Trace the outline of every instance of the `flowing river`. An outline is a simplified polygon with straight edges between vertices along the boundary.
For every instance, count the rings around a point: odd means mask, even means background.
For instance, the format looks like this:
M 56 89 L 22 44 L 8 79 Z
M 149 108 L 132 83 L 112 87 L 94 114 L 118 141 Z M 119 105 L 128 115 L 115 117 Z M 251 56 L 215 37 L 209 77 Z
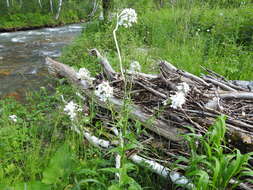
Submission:
M 81 33 L 84 26 L 77 24 L 62 27 L 52 28 L 47 28 L 35 30 L 6 33 L 0 33 L 0 98 L 7 97 L 13 97 L 19 100 L 23 98 L 27 92 L 40 89 L 41 87 L 52 88 L 52 82 L 48 75 L 47 71 L 44 65 L 45 57 L 48 56 L 52 58 L 60 57 L 62 48 L 73 41 L 74 38 Z

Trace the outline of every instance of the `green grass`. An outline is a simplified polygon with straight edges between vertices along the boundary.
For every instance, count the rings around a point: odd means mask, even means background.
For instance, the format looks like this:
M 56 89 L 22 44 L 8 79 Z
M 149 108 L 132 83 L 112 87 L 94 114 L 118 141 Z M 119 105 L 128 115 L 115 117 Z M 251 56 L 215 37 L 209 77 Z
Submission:
M 220 116 L 212 127 L 210 127 L 208 131 L 204 136 L 198 135 L 193 131 L 193 133 L 186 134 L 185 138 L 188 143 L 189 147 L 190 157 L 188 158 L 183 157 L 179 158 L 176 163 L 182 162 L 187 163 L 187 168 L 180 168 L 185 171 L 185 175 L 195 184 L 195 188 L 199 190 L 211 190 L 232 188 L 233 189 L 238 186 L 239 182 L 253 181 L 248 177 L 253 175 L 253 171 L 252 166 L 249 165 L 249 161 L 252 157 L 253 153 L 243 154 L 237 149 L 231 151 L 225 139 L 226 127 L 225 120 L 227 119 L 223 116 Z M 238 181 L 236 183 L 230 184 L 231 179 Z
M 73 100 L 82 106 L 82 100 L 74 95 L 76 90 L 66 85 L 61 84 L 57 89 L 55 95 L 50 95 L 43 89 L 36 94 L 30 95 L 25 105 L 17 102 L 12 99 L 7 99 L 0 101 L 0 180 L 0 190 L 20 190 L 26 187 L 29 189 L 53 190 L 66 189 L 71 189 L 75 190 L 84 189 L 95 190 L 100 189 L 102 190 L 117 184 L 118 189 L 139 184 L 147 189 L 161 188 L 169 183 L 146 170 L 141 169 L 137 166 L 131 164 L 125 159 L 123 163 L 122 173 L 126 179 L 119 184 L 115 178 L 115 171 L 111 169 L 115 167 L 114 155 L 93 146 L 84 140 L 83 135 L 78 134 L 69 127 L 74 124 L 63 111 L 65 105 L 62 101 L 61 95 L 63 94 L 66 101 Z M 79 126 L 88 127 L 96 132 L 99 137 L 103 134 L 103 127 L 100 122 L 92 120 L 94 113 L 91 113 L 87 119 L 83 119 L 83 115 L 80 115 L 80 120 L 74 122 Z M 17 122 L 13 122 L 9 117 L 11 115 L 17 115 Z M 160 184 L 153 184 L 153 180 L 157 180 Z M 125 116 L 124 122 L 127 120 Z
M 217 72 L 225 76 L 230 79 L 242 79 L 249 80 L 253 78 L 253 66 L 251 62 L 253 55 L 252 51 L 253 45 L 252 37 L 253 33 L 252 27 L 250 23 L 253 18 L 253 12 L 251 7 L 234 8 L 224 9 L 219 8 L 215 9 L 211 9 L 203 7 L 196 7 L 189 9 L 174 9 L 168 8 L 160 10 L 155 10 L 143 12 L 139 11 L 138 24 L 129 29 L 120 28 L 118 32 L 118 37 L 124 63 L 126 68 L 133 59 L 139 61 L 143 68 L 143 72 L 155 72 L 156 61 L 160 59 L 164 59 L 169 61 L 179 67 L 195 74 L 199 75 L 203 72 L 200 66 L 204 66 Z M 103 52 L 115 68 L 119 68 L 117 56 L 112 34 L 115 22 L 110 23 L 109 26 L 102 25 L 98 22 L 87 24 L 87 28 L 82 35 L 73 45 L 66 49 L 62 59 L 66 63 L 78 67 L 86 67 L 93 71 L 99 71 L 95 64 L 95 60 L 88 55 L 87 49 L 93 48 L 97 48 Z
M 66 24 L 71 23 L 76 23 L 85 18 L 85 16 L 81 17 L 79 17 L 75 14 L 70 11 L 62 14 L 60 18 L 57 20 L 55 20 L 54 15 L 50 14 L 33 13 L 21 14 L 17 14 L 4 16 L 0 17 L 0 29 L 15 29 L 30 28 L 37 27 L 50 26 L 54 26 Z
M 49 2 L 43 2 L 43 8 L 38 7 L 37 1 L 33 2 L 23 2 L 23 6 L 21 8 L 18 3 L 13 5 L 9 8 L 5 8 L 6 4 L 0 6 L 0 30 L 20 30 L 24 29 L 37 27 L 54 26 L 67 24 L 72 23 L 77 23 L 86 20 L 92 8 L 89 0 L 87 1 L 78 3 L 74 1 L 70 2 L 66 2 L 63 4 L 59 19 L 56 21 L 55 16 L 57 11 L 56 2 L 54 4 L 54 12 L 52 13 L 49 6 Z

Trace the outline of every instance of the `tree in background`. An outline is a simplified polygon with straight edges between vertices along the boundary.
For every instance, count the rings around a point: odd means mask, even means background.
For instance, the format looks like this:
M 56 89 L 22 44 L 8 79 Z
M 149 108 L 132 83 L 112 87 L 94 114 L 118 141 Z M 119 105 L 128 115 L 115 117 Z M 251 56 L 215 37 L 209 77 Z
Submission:
M 6 4 L 8 8 L 10 5 L 9 0 L 6 0 Z
M 110 12 L 112 10 L 114 6 L 114 1 L 112 0 L 102 0 L 103 15 L 105 20 L 107 20 Z
M 58 10 L 55 18 L 57 21 L 58 19 L 59 18 L 62 6 L 62 0 L 59 0 L 58 6 Z

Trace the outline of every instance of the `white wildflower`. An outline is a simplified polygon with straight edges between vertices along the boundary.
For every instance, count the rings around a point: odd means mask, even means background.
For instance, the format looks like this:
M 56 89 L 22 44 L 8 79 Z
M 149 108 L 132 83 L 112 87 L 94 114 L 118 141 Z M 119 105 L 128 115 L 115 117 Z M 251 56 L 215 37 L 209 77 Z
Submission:
M 13 122 L 17 122 L 17 116 L 15 115 L 10 115 L 9 117 Z
M 210 32 L 210 29 L 205 30 L 208 32 Z
M 71 120 L 74 120 L 77 115 L 77 112 L 83 111 L 82 110 L 79 105 L 78 105 L 72 101 L 70 101 L 67 105 L 66 103 L 64 110 L 69 116 Z
M 173 94 L 170 98 L 171 100 L 171 106 L 169 107 L 172 107 L 174 109 L 182 108 L 182 106 L 186 101 L 185 97 L 185 93 L 183 92 L 179 92 L 181 91 L 177 92 L 174 96 Z
M 177 87 L 177 90 L 180 92 L 182 92 L 186 94 L 190 91 L 190 89 L 189 85 L 185 82 L 182 82 L 184 83 L 180 83 Z
M 95 95 L 98 96 L 101 101 L 105 101 L 109 98 L 113 96 L 113 87 L 110 86 L 108 81 L 103 81 L 102 83 L 97 86 L 95 91 Z
M 80 68 L 78 73 L 77 71 L 77 78 L 81 80 L 85 80 L 91 83 L 92 83 L 93 80 L 96 80 L 90 76 L 90 72 L 85 68 L 81 68 Z
M 133 23 L 137 23 L 137 14 L 135 10 L 131 8 L 124 8 L 126 9 L 122 9 L 124 10 L 120 13 L 119 18 L 118 24 L 121 26 L 121 25 L 125 27 L 126 28 L 131 27 Z
M 186 82 L 182 82 L 184 83 L 180 83 L 176 88 L 177 88 L 177 91 L 175 95 L 171 95 L 169 99 L 163 101 L 162 104 L 166 106 L 169 103 L 171 103 L 170 107 L 172 107 L 174 109 L 182 108 L 182 106 L 186 101 L 186 96 L 189 91 L 190 91 L 190 87 Z
M 133 61 L 130 65 L 130 71 L 133 72 L 140 72 L 141 68 L 141 66 L 138 61 Z

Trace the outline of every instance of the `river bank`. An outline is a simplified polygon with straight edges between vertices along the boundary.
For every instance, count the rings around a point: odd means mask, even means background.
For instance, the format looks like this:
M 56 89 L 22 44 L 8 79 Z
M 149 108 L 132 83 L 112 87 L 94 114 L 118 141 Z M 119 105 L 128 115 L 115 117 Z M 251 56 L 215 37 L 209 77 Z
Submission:
M 84 23 L 86 19 L 86 15 L 83 15 L 83 17 L 72 16 L 67 13 L 62 14 L 60 18 L 56 20 L 53 15 L 49 14 L 44 15 L 36 13 L 30 13 L 25 15 L 17 14 L 10 18 L 7 16 L 0 17 L 0 32 L 10 32 L 23 31 L 39 29 L 49 27 L 55 27 L 67 25 L 77 23 Z
M 0 2 L 0 32 L 9 32 L 30 30 L 43 28 L 46 27 L 51 27 L 62 26 L 68 24 L 78 23 L 86 21 L 90 12 L 92 8 L 92 4 L 88 1 L 78 3 L 75 1 L 65 1 L 59 8 L 58 1 L 52 1 L 52 6 L 50 6 L 50 3 L 45 1 L 41 2 L 41 5 L 38 5 L 37 2 L 32 1 L 24 2 L 19 2 L 13 3 L 7 8 L 4 2 Z
M 45 28 L 52 28 L 59 27 L 72 24 L 85 23 L 85 21 L 86 20 L 82 19 L 81 20 L 70 22 L 65 23 L 61 21 L 51 24 L 47 24 L 35 26 L 24 26 L 8 28 L 0 28 L 0 33 L 7 32 L 11 32 L 24 31 L 35 30 Z

